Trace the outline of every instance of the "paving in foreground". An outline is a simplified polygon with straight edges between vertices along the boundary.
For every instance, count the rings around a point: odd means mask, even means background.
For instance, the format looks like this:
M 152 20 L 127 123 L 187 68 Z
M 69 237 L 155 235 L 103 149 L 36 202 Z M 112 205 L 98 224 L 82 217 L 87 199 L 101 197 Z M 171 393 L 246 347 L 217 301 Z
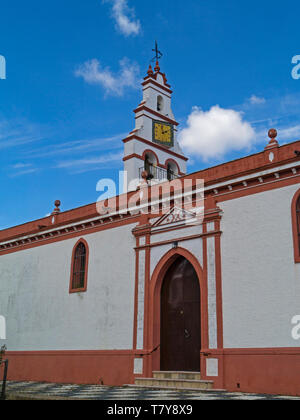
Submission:
M 232 393 L 220 391 L 189 391 L 159 390 L 123 387 L 110 387 L 91 385 L 73 385 L 57 384 L 25 382 L 9 382 L 7 385 L 7 395 L 8 399 L 42 399 L 67 399 L 90 400 L 150 400 L 148 401 L 157 400 L 278 400 L 295 399 L 299 401 L 300 397 L 274 396 L 267 395 L 253 394 Z

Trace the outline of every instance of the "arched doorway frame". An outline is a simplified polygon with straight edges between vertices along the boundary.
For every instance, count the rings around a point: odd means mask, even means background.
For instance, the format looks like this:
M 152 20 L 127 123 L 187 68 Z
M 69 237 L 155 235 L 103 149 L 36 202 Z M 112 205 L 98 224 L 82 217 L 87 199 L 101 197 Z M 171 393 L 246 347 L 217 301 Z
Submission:
M 146 369 L 147 375 L 152 375 L 152 371 L 160 371 L 160 348 L 161 326 L 161 293 L 163 281 L 168 270 L 175 260 L 181 256 L 187 259 L 194 268 L 196 272 L 199 281 L 200 289 L 201 345 L 201 349 L 206 349 L 208 346 L 208 322 L 207 299 L 207 285 L 205 280 L 204 271 L 196 257 L 188 250 L 179 247 L 168 252 L 161 258 L 154 271 L 151 278 L 149 292 L 149 307 L 148 340 L 149 348 L 153 349 L 146 363 Z M 200 359 L 201 371 L 204 371 L 204 360 Z

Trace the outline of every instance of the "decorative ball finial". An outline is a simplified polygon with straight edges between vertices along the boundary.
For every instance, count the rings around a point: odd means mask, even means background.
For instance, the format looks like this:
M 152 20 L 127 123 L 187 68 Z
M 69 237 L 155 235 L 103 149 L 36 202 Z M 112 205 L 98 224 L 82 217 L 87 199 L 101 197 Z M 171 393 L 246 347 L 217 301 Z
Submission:
M 269 138 L 273 141 L 277 138 L 277 134 L 278 134 L 276 129 L 270 129 L 268 133 Z
M 278 134 L 276 129 L 273 128 L 268 131 L 268 135 L 270 139 L 269 143 L 268 144 L 265 149 L 268 150 L 275 147 L 279 147 L 279 144 L 277 140 L 277 134 Z
M 61 203 L 61 201 L 59 200 L 57 200 L 54 202 L 55 208 L 52 214 L 55 215 L 55 214 L 59 214 L 61 211 L 59 207 L 60 207 Z
M 154 69 L 156 73 L 160 72 L 160 70 L 159 61 L 157 60 L 155 69 Z

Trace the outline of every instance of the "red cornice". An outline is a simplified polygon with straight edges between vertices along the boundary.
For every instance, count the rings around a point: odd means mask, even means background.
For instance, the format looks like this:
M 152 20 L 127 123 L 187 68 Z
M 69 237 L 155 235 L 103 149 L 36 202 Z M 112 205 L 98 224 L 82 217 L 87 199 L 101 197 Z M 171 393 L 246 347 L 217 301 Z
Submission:
M 270 152 L 263 152 L 194 173 L 181 178 L 182 182 L 186 179 L 204 179 L 207 188 L 211 185 L 211 190 L 207 189 L 206 196 L 221 201 L 234 199 L 237 194 L 245 196 L 262 191 L 266 191 L 275 188 L 280 188 L 300 182 L 296 179 L 295 175 L 299 175 L 299 169 L 292 178 L 289 173 L 292 175 L 292 168 L 280 171 L 280 167 L 287 164 L 295 164 L 299 163 L 299 158 L 295 154 L 295 150 L 300 150 L 300 141 L 281 146 L 277 149 L 275 161 L 271 163 L 268 158 Z M 33 234 L 39 236 L 49 229 L 64 230 L 64 226 L 73 224 L 78 222 L 84 224 L 86 220 L 99 217 L 95 203 L 89 205 L 61 213 L 55 216 L 55 224 L 51 224 L 52 216 L 0 231 L 0 242 L 17 241 L 19 237 Z M 273 169 L 279 166 L 280 178 L 276 181 L 275 177 L 273 182 L 266 184 L 260 182 L 257 178 L 257 173 L 269 169 Z M 132 192 L 127 195 L 123 195 L 116 197 L 118 205 L 117 208 L 123 208 L 127 206 L 128 200 L 137 192 Z M 228 185 L 218 188 L 219 193 L 226 191 L 226 195 L 222 194 L 222 200 L 219 195 L 214 196 L 213 185 L 221 182 L 228 183 L 232 183 L 232 191 L 228 190 Z M 137 139 L 152 147 L 163 150 L 166 150 L 162 147 L 137 136 L 131 136 L 123 141 L 126 142 Z M 247 182 L 249 186 L 243 186 L 241 182 L 237 182 L 236 178 L 253 175 Z M 77 232 L 69 233 L 75 236 L 82 235 L 85 229 L 83 228 Z M 129 223 L 132 221 L 124 217 L 123 223 Z M 4 253 L 11 252 L 15 250 L 7 248 Z M 33 242 L 32 246 L 38 246 L 38 243 Z M 22 249 L 21 243 L 19 248 Z M 183 158 L 179 154 L 178 157 Z
M 164 90 L 170 94 L 174 93 L 173 92 L 172 90 L 167 87 L 166 87 L 162 85 L 152 78 L 147 78 L 147 80 L 144 80 L 146 81 L 142 83 L 142 86 L 146 86 L 147 84 L 151 84 L 151 83 L 160 88 L 163 90 Z
M 187 175 L 188 178 L 195 179 L 203 178 L 205 181 L 206 186 L 221 182 L 232 181 L 234 184 L 234 179 L 244 176 L 249 175 L 254 172 L 261 171 L 269 169 L 286 164 L 300 161 L 299 157 L 295 157 L 295 150 L 300 149 L 300 140 L 295 142 L 281 146 L 277 150 L 276 159 L 271 163 L 268 158 L 269 154 L 272 150 L 264 151 L 259 153 L 221 164 L 217 166 L 198 171 L 192 174 Z
M 137 140 L 144 143 L 149 146 L 153 147 L 160 150 L 172 155 L 185 161 L 186 161 L 190 160 L 184 156 L 172 151 L 172 150 L 169 149 L 152 142 L 135 135 L 132 135 L 123 140 L 124 143 L 126 143 L 133 140 Z
M 144 105 L 142 105 L 135 109 L 134 112 L 136 114 L 139 112 L 143 111 L 143 110 L 148 112 L 154 115 L 159 118 L 164 120 L 169 123 L 173 125 L 177 126 L 180 124 L 175 121 L 162 114 L 159 113 L 149 108 Z

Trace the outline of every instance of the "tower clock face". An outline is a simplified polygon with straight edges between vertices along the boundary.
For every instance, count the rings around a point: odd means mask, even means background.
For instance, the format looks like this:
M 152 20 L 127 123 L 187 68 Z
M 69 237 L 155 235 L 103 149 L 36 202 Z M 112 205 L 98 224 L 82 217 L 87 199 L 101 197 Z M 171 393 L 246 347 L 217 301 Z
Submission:
M 173 147 L 174 145 L 174 129 L 172 125 L 164 122 L 158 121 L 153 121 L 153 142 L 154 142 L 167 147 Z

